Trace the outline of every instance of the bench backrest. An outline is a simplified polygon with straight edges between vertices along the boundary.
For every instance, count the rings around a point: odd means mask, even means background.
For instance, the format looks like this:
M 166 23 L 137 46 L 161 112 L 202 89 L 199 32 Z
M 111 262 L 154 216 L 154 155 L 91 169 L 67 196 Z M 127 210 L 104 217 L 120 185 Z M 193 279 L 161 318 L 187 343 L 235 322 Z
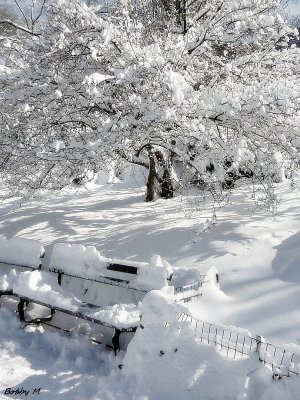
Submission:
M 13 267 L 22 267 L 28 269 L 35 270 L 41 268 L 41 259 L 44 255 L 45 251 L 41 243 L 36 240 L 27 239 L 16 237 L 7 240 L 4 236 L 0 236 L 0 268 L 0 291 L 0 295 L 4 294 L 8 294 L 12 292 L 12 288 L 16 275 Z
M 59 273 L 63 275 L 84 279 L 96 282 L 117 285 L 144 292 L 154 289 L 159 289 L 165 285 L 167 280 L 171 278 L 172 274 L 172 270 L 169 264 L 156 255 L 152 257 L 150 263 L 140 262 L 135 262 L 128 260 L 112 259 L 103 257 L 97 249 L 93 246 L 85 246 L 76 244 L 56 243 L 53 248 L 52 254 L 50 262 L 49 271 Z
M 33 269 L 39 269 L 41 266 L 41 260 L 45 253 L 43 246 L 39 241 L 35 240 L 27 239 L 16 237 L 10 239 L 6 239 L 3 235 L 0 239 L 0 262 L 5 264 L 19 266 L 28 268 Z

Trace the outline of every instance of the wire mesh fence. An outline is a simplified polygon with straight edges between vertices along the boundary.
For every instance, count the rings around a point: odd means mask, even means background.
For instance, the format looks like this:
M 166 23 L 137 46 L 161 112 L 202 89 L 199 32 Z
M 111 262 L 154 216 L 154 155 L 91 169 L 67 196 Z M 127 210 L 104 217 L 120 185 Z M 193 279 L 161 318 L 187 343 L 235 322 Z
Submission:
M 299 375 L 300 369 L 300 357 L 293 352 L 266 342 L 261 336 L 252 337 L 244 334 L 239 329 L 235 330 L 199 320 L 183 312 L 179 316 L 178 320 L 182 322 L 186 321 L 190 323 L 194 332 L 194 336 L 202 342 L 216 346 L 220 352 L 228 357 L 235 359 L 240 359 L 247 358 L 254 352 L 258 355 L 259 361 L 270 366 L 274 375 L 283 376 L 289 376 L 293 374 Z
M 293 374 L 299 375 L 300 357 L 293 352 L 266 342 L 262 341 L 258 341 L 257 350 L 259 357 L 260 361 L 271 366 L 274 373 L 285 376 L 289 376 Z
M 199 289 L 201 288 L 204 282 L 205 275 L 201 276 L 201 280 L 189 285 L 182 286 L 174 288 L 175 302 L 183 301 L 185 303 L 190 301 L 194 298 L 201 296 L 201 293 L 199 293 Z
M 256 350 L 256 339 L 231 330 L 227 328 L 198 320 L 187 314 L 181 313 L 179 317 L 179 321 L 189 321 L 194 331 L 194 336 L 201 340 L 203 342 L 209 344 L 213 344 L 218 347 L 219 350 L 226 355 L 235 359 L 248 357 L 252 352 Z

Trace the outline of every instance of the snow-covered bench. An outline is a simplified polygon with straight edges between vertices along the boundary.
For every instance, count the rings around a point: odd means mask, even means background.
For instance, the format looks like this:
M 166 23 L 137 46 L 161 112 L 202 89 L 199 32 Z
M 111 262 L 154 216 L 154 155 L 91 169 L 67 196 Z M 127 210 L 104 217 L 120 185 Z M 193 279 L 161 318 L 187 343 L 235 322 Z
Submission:
M 26 271 L 19 274 L 16 279 L 13 286 L 13 294 L 19 298 L 18 309 L 20 320 L 26 322 L 25 314 L 26 308 L 31 302 L 50 309 L 50 315 L 47 317 L 36 318 L 33 322 L 37 323 L 49 321 L 54 315 L 56 311 L 74 317 L 96 324 L 113 329 L 112 342 L 112 346 L 115 352 L 119 349 L 119 339 L 122 332 L 134 332 L 139 324 L 140 318 L 140 309 L 137 305 L 131 304 L 116 304 L 112 306 L 102 307 L 89 304 L 81 301 L 58 285 L 56 278 L 53 274 L 43 271 Z
M 58 274 L 58 283 L 61 284 L 62 280 L 62 276 L 77 278 L 98 283 L 121 287 L 145 293 L 154 289 L 159 289 L 166 285 L 172 278 L 172 267 L 165 261 L 155 254 L 151 259 L 150 263 L 142 262 L 135 262 L 127 260 L 111 259 L 103 257 L 97 249 L 93 246 L 85 246 L 77 244 L 58 243 L 54 245 L 50 262 L 49 271 Z
M 12 294 L 13 284 L 17 276 L 15 268 L 22 267 L 31 270 L 36 270 L 41 268 L 41 260 L 44 256 L 45 252 L 41 243 L 36 240 L 27 239 L 16 237 L 7 240 L 3 235 L 0 238 L 0 297 L 3 295 L 8 295 Z
M 101 299 L 97 299 L 95 304 L 100 304 L 108 298 L 128 300 L 130 298 L 133 303 L 142 300 L 145 293 L 151 290 L 160 289 L 167 285 L 174 286 L 177 301 L 188 301 L 200 295 L 202 286 L 208 279 L 206 274 L 200 274 L 198 270 L 194 269 L 173 269 L 170 264 L 158 255 L 153 255 L 149 263 L 143 262 L 135 262 L 127 260 L 112 259 L 103 257 L 94 246 L 85 246 L 78 244 L 58 243 L 54 245 L 49 267 L 49 271 L 57 273 L 59 286 L 61 285 L 63 276 L 79 279 L 93 283 L 116 286 L 117 290 L 107 290 L 102 286 L 96 289 L 97 294 L 96 298 L 102 295 Z M 124 289 L 137 292 L 133 295 L 125 294 Z M 218 282 L 218 275 L 217 270 L 213 270 L 215 280 Z M 91 285 L 86 285 L 87 291 L 90 290 Z M 123 290 L 123 295 L 119 292 Z M 213 278 L 211 275 L 209 281 Z
M 149 263 L 136 262 L 105 258 L 92 246 L 87 247 L 77 244 L 58 243 L 54 245 L 49 267 L 41 266 L 41 259 L 44 255 L 44 248 L 38 241 L 16 238 L 8 240 L 0 238 L 0 295 L 9 294 L 19 297 L 18 311 L 21 321 L 43 323 L 49 322 L 55 314 L 61 317 L 61 313 L 87 321 L 113 330 L 112 339 L 112 346 L 116 352 L 119 347 L 119 339 L 122 332 L 134 332 L 139 324 L 139 309 L 137 305 L 148 291 L 161 289 L 166 286 L 174 286 L 175 301 L 187 301 L 202 295 L 202 285 L 207 282 L 218 281 L 217 270 L 213 268 L 203 275 L 196 269 L 173 269 L 170 264 L 157 255 L 153 255 Z M 37 318 L 32 318 L 29 310 L 33 303 L 43 307 L 32 306 L 40 312 L 42 308 L 46 313 L 38 313 Z M 23 267 L 32 271 L 20 272 L 20 268 L 13 267 Z M 71 278 L 79 278 L 81 283 Z M 67 277 L 62 282 L 62 276 Z

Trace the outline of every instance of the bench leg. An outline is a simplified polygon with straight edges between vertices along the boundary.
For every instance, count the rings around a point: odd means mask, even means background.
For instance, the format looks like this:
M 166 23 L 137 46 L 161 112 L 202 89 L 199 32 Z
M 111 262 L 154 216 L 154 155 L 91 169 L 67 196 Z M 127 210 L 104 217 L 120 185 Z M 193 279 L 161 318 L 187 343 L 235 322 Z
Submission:
M 51 315 L 48 317 L 37 318 L 33 320 L 29 321 L 25 321 L 25 310 L 29 303 L 30 302 L 21 298 L 18 304 L 18 310 L 19 318 L 21 322 L 36 323 L 41 323 L 51 321 L 52 318 L 55 313 L 55 310 L 51 308 L 50 310 Z
M 114 334 L 112 338 L 112 344 L 115 355 L 117 354 L 117 353 L 120 349 L 120 344 L 119 339 L 122 332 L 122 331 L 116 328 L 115 329 Z
M 57 278 L 58 285 L 61 286 L 62 280 L 62 274 L 60 273 L 58 273 Z
M 25 315 L 24 310 L 25 312 L 25 308 L 24 306 L 29 302 L 27 302 L 23 299 L 21 298 L 18 304 L 18 308 L 19 318 L 21 322 L 25 322 Z
M 112 338 L 112 345 L 115 355 L 117 354 L 117 353 L 120 349 L 120 337 L 121 333 L 126 332 L 132 332 L 132 333 L 136 332 L 137 328 L 138 327 L 133 327 L 135 328 L 124 329 L 126 330 L 121 330 L 117 328 L 115 328 L 113 337 Z

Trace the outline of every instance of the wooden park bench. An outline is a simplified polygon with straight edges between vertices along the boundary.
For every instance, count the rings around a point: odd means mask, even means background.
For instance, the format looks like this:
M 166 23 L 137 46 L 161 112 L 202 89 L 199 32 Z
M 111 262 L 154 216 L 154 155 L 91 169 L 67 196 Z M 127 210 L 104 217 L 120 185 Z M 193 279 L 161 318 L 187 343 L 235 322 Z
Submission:
M 18 310 L 20 321 L 25 322 L 43 323 L 51 320 L 57 311 L 58 312 L 95 324 L 112 329 L 111 342 L 106 344 L 113 346 L 115 353 L 120 349 L 120 335 L 124 332 L 134 332 L 139 324 L 140 317 L 139 307 L 133 304 L 127 305 L 120 304 L 120 305 L 101 307 L 81 301 L 71 294 L 63 289 L 58 284 L 54 275 L 48 272 L 42 271 L 35 271 L 31 272 L 27 271 L 19 274 L 13 286 L 13 295 L 19 297 Z M 49 316 L 34 319 L 26 322 L 25 313 L 26 309 L 30 303 L 33 303 L 50 309 Z
M 80 245 L 69 245 L 65 243 L 58 243 L 54 245 L 48 270 L 57 274 L 58 283 L 61 285 L 63 276 L 81 279 L 87 281 L 114 286 L 122 287 L 126 289 L 139 291 L 145 293 L 154 289 L 160 289 L 159 284 L 146 281 L 142 283 L 136 278 L 149 269 L 149 263 L 143 262 L 137 262 L 125 260 L 105 258 L 92 246 L 87 247 Z M 171 266 L 165 270 L 165 276 L 168 281 L 171 281 L 172 275 Z
M 88 252 L 89 248 L 79 245 L 68 245 L 64 243 L 59 243 L 54 246 L 50 263 L 49 271 L 57 274 L 57 280 L 59 285 L 61 285 L 63 276 L 106 285 L 116 286 L 119 290 L 124 289 L 131 291 L 135 291 L 135 299 L 131 295 L 131 301 L 136 302 L 142 300 L 143 296 L 151 290 L 160 289 L 167 284 L 174 287 L 175 301 L 179 301 L 188 302 L 197 297 L 201 296 L 201 289 L 204 284 L 209 281 L 213 281 L 219 285 L 219 276 L 216 268 L 211 268 L 207 274 L 199 274 L 199 272 L 193 269 L 188 270 L 180 269 L 173 271 L 169 264 L 156 255 L 150 263 L 142 262 L 135 262 L 128 260 L 100 258 L 100 254 L 93 247 L 94 256 L 98 254 L 98 264 L 101 268 L 87 268 L 89 263 L 93 265 L 93 260 L 88 260 L 86 263 L 82 262 L 84 252 Z M 74 262 L 72 254 L 73 249 L 80 260 L 75 260 L 75 264 L 78 263 L 77 268 L 74 268 Z M 163 268 L 157 267 L 157 264 Z
M 44 248 L 39 241 L 20 238 L 13 238 L 8 240 L 5 238 L 0 238 L 0 297 L 9 295 L 18 298 L 18 303 L 17 310 L 21 321 L 29 323 L 46 323 L 50 321 L 56 312 L 58 312 L 96 324 L 108 328 L 112 329 L 111 344 L 115 352 L 119 349 L 120 345 L 119 339 L 122 332 L 134 332 L 138 326 L 139 316 L 137 306 L 122 305 L 122 312 L 128 308 L 131 316 L 132 324 L 123 323 L 113 318 L 107 319 L 107 314 L 113 314 L 116 310 L 112 307 L 101 307 L 100 305 L 90 304 L 75 298 L 74 296 L 61 288 L 56 281 L 61 285 L 61 279 L 62 275 L 78 278 L 89 281 L 110 285 L 127 287 L 130 281 L 131 275 L 137 276 L 137 266 L 133 263 L 126 265 L 122 265 L 117 263 L 108 263 L 107 268 L 107 274 L 92 277 L 86 274 L 75 273 L 73 274 L 58 268 L 50 267 L 49 272 L 41 271 L 47 267 L 41 265 L 45 254 Z M 28 286 L 24 280 L 24 276 L 34 276 L 34 273 L 39 274 L 42 281 L 45 277 L 51 288 L 48 294 L 37 290 L 29 290 Z M 45 307 L 50 310 L 49 316 L 26 320 L 25 315 L 26 308 L 32 303 Z M 72 308 L 65 299 L 70 299 L 72 296 Z M 23 278 L 22 284 L 18 281 Z M 136 317 L 132 320 L 132 314 Z
M 138 263 L 127 260 L 109 259 L 104 257 L 93 247 L 60 243 L 54 244 L 49 267 L 41 264 L 45 253 L 43 246 L 37 241 L 18 238 L 0 240 L 0 295 L 12 295 L 18 297 L 18 305 L 17 309 L 21 321 L 29 323 L 49 323 L 55 315 L 64 314 L 108 329 L 110 337 L 109 341 L 115 352 L 120 348 L 120 337 L 123 332 L 134 332 L 139 324 L 139 307 L 135 304 L 142 300 L 146 293 L 154 289 L 159 289 L 171 283 L 177 284 L 174 290 L 175 301 L 188 301 L 202 294 L 199 290 L 206 279 L 206 275 L 197 276 L 201 280 L 196 280 L 197 277 L 190 269 L 188 273 L 184 270 L 177 271 L 172 282 L 173 272 L 169 264 L 156 255 L 152 258 L 150 263 Z M 95 301 L 86 301 L 86 297 L 79 298 L 75 297 L 74 287 L 71 283 L 71 292 L 66 289 L 69 278 L 79 279 L 86 283 L 89 291 L 90 286 L 96 285 L 96 292 L 101 294 L 102 299 Z M 29 319 L 27 309 L 30 304 L 36 304 L 49 310 L 47 315 Z M 119 309 L 129 317 L 124 322 L 118 313 Z M 107 296 L 111 298 L 107 305 L 102 300 Z M 35 280 L 39 280 L 39 285 L 35 284 Z M 14 272 L 14 268 L 18 269 L 18 273 Z M 39 290 L 42 285 L 45 290 Z M 66 282 L 61 278 L 66 277 Z M 60 329 L 61 327 L 50 325 Z M 134 296 L 130 295 L 133 291 Z
M 138 308 L 132 304 L 120 304 L 123 313 L 128 311 L 132 325 L 126 322 L 121 323 L 117 319 L 111 318 L 107 321 L 107 315 L 115 312 L 117 305 L 110 307 L 87 303 L 74 297 L 71 308 L 66 300 L 72 295 L 61 287 L 62 283 L 62 276 L 80 279 L 84 281 L 113 286 L 127 290 L 140 292 L 142 296 L 153 287 L 147 288 L 136 287 L 132 282 L 137 278 L 139 269 L 150 265 L 146 263 L 138 263 L 127 261 L 105 259 L 99 273 L 92 269 L 88 271 L 84 268 L 77 270 L 73 260 L 68 259 L 66 249 L 70 248 L 71 252 L 77 248 L 69 245 L 61 244 L 64 257 L 61 259 L 65 262 L 53 264 L 59 259 L 56 249 L 59 248 L 59 244 L 54 247 L 50 263 L 50 267 L 42 266 L 42 259 L 45 253 L 43 247 L 39 242 L 25 239 L 14 238 L 10 240 L 0 240 L 0 273 L 1 285 L 0 295 L 12 295 L 18 298 L 17 310 L 21 321 L 29 323 L 46 323 L 50 321 L 56 312 L 61 313 L 93 323 L 112 330 L 111 343 L 115 352 L 119 349 L 120 345 L 119 339 L 122 332 L 134 332 L 138 326 L 139 320 Z M 39 273 L 42 280 L 46 277 L 46 281 L 51 283 L 50 293 L 41 292 L 37 289 L 30 291 L 25 280 L 20 284 L 20 279 L 25 276 L 35 276 Z M 49 309 L 49 315 L 28 320 L 25 316 L 26 308 L 32 303 Z M 8 274 L 16 269 L 18 272 L 13 274 L 12 279 L 8 279 Z M 77 245 L 81 250 L 86 247 Z M 28 270 L 23 273 L 24 269 Z M 57 301 L 58 297 L 61 301 Z

